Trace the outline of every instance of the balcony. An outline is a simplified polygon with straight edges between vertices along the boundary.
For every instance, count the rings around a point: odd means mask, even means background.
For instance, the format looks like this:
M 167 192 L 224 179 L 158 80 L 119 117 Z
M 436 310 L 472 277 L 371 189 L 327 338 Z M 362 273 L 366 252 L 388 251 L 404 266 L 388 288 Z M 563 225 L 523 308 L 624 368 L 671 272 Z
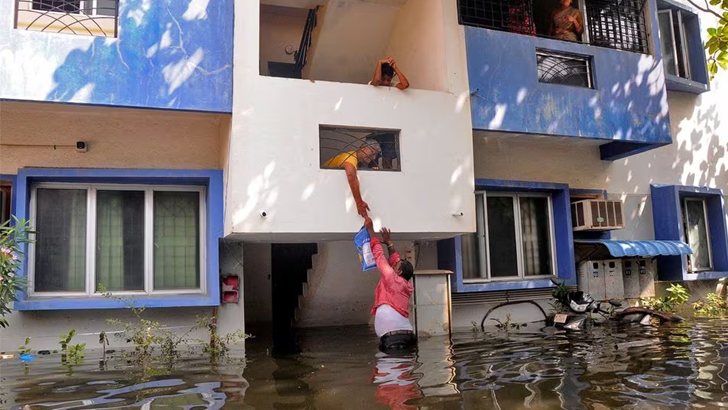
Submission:
M 526 0 L 459 0 L 459 20 L 465 27 L 465 35 L 473 128 L 478 131 L 506 138 L 514 133 L 553 137 L 573 137 L 587 140 L 600 147 L 601 159 L 614 160 L 671 143 L 665 80 L 659 44 L 653 44 L 651 38 L 657 38 L 656 24 L 645 24 L 656 21 L 654 0 L 619 2 L 608 0 L 582 0 L 572 5 L 582 18 L 582 33 L 574 32 L 571 40 L 554 38 L 553 28 L 549 26 L 549 13 L 559 4 Z
M 450 236 L 475 230 L 473 185 L 472 140 L 464 57 L 445 47 L 447 36 L 457 37 L 455 6 L 441 0 L 377 1 L 346 0 L 317 4 L 311 1 L 239 2 L 236 9 L 234 107 L 230 137 L 225 234 L 238 239 L 269 241 L 315 241 L 351 239 L 363 223 L 355 208 L 344 170 L 325 164 L 338 153 L 354 148 L 371 134 L 390 134 L 397 157 L 387 165 L 383 159 L 373 167 L 362 163 L 358 173 L 364 200 L 369 204 L 375 225 L 384 224 L 403 237 L 413 238 Z M 368 86 L 377 59 L 394 56 L 411 83 L 408 89 Z M 318 6 L 317 22 L 300 75 L 287 76 L 270 73 L 271 63 L 295 64 L 310 11 Z M 350 30 L 373 24 L 382 37 L 367 38 L 366 33 L 355 35 Z M 389 12 L 372 12 L 371 8 L 381 8 Z M 332 41 L 335 37 L 343 40 L 338 46 Z M 291 33 L 285 38 L 273 36 Z
M 189 0 L 169 2 L 127 2 L 116 0 L 0 0 L 0 13 L 7 17 L 0 24 L 0 37 L 5 40 L 0 66 L 0 99 L 78 103 L 115 106 L 220 112 L 230 112 L 232 101 L 232 27 L 233 1 L 201 2 Z

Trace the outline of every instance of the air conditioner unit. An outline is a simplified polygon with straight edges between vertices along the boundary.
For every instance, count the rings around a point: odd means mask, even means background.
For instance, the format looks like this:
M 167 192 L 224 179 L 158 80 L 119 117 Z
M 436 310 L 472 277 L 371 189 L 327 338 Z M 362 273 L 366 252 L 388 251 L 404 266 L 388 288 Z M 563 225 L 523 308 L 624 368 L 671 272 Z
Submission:
M 620 229 L 624 227 L 624 221 L 622 205 L 621 201 L 603 200 L 584 200 L 571 203 L 572 219 L 573 231 L 600 230 L 609 230 Z

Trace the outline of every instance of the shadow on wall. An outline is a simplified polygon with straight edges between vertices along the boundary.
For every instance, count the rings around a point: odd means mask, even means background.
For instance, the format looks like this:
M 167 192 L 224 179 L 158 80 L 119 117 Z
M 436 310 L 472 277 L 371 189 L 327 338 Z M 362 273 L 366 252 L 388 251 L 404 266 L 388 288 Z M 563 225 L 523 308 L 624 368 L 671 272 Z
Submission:
M 119 0 L 119 39 L 96 37 L 86 50 L 73 49 L 53 74 L 55 86 L 47 95 L 46 99 L 58 101 L 225 112 L 230 112 L 232 101 L 232 17 L 233 2 L 228 0 L 211 2 L 204 0 L 175 1 Z

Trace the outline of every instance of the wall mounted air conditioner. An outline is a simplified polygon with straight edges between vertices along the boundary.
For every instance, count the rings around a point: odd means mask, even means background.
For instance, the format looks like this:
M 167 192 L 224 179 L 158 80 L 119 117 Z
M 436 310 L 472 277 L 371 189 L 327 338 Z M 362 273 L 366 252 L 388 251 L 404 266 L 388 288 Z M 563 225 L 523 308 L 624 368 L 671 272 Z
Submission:
M 621 201 L 603 200 L 583 200 L 571 203 L 572 223 L 573 231 L 600 230 L 609 230 L 620 229 L 624 227 L 624 221 L 622 205 Z

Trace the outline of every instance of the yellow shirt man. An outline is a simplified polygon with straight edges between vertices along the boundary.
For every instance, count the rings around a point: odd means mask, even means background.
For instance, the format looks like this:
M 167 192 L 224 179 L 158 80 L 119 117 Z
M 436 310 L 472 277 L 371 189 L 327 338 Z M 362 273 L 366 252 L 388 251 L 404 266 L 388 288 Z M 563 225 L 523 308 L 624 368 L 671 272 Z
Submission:
M 323 167 L 332 168 L 340 168 L 346 163 L 352 164 L 354 168 L 358 168 L 358 162 L 357 155 L 356 151 L 350 151 L 341 153 L 330 159 L 323 164 Z

